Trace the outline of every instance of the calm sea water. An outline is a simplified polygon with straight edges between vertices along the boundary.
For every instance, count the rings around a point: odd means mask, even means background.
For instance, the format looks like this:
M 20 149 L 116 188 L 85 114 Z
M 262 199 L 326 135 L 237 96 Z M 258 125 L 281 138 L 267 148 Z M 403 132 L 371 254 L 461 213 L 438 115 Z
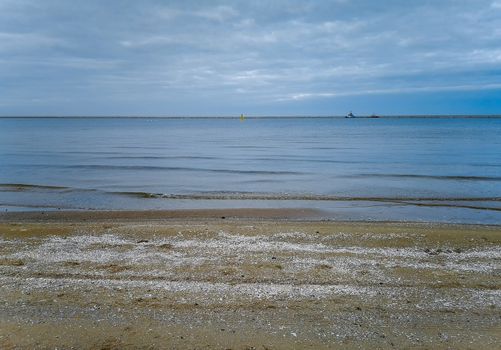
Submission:
M 328 217 L 354 219 L 410 220 L 501 223 L 501 118 L 391 118 L 369 119 L 319 118 L 262 118 L 245 120 L 221 118 L 0 118 L 0 207 L 7 209 L 155 209 L 225 207 L 304 207 L 325 209 Z

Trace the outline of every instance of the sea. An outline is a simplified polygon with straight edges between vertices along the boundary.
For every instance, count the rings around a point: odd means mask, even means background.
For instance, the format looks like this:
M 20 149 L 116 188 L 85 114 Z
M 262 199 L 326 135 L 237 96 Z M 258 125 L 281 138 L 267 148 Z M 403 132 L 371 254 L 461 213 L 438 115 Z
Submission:
M 199 118 L 99 117 L 26 117 L 20 118 L 0 118 L 0 211 L 55 210 L 162 210 L 220 208 L 301 208 L 318 209 L 324 220 L 414 221 L 483 224 L 501 224 L 501 118 L 465 117 L 392 117 L 370 118 L 306 117 L 282 117 L 238 118 L 216 117 Z

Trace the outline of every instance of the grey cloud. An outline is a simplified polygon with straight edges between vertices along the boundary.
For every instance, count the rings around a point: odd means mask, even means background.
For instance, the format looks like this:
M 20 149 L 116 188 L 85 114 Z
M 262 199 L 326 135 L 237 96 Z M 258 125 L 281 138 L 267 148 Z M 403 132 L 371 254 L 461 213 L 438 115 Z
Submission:
M 65 45 L 64 40 L 58 38 L 47 36 L 42 34 L 34 33 L 0 32 L 0 51 L 9 52 L 15 53 L 22 50 L 34 50 L 59 46 Z
M 225 102 L 248 109 L 279 111 L 288 100 L 291 104 L 289 110 L 303 101 L 342 101 L 345 96 L 358 96 L 362 106 L 364 95 L 414 94 L 462 91 L 475 93 L 499 88 L 501 65 L 501 14 L 498 1 L 485 0 L 403 1 L 396 0 L 374 1 L 351 0 L 325 1 L 169 1 L 90 1 L 79 3 L 60 0 L 34 1 L 2 0 L 0 6 L 0 77 L 4 82 L 2 104 L 13 106 L 19 103 L 19 112 L 27 109 L 24 98 L 42 100 L 49 106 L 59 94 L 69 110 L 78 111 L 80 100 L 97 101 L 111 110 L 120 103 L 135 103 L 134 108 L 167 113 L 180 111 L 189 106 L 205 104 L 214 115 Z

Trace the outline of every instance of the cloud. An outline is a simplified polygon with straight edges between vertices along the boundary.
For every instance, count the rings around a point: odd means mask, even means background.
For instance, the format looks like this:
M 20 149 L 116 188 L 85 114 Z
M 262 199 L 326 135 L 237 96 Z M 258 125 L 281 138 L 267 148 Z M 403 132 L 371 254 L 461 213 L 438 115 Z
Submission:
M 427 86 L 394 88 L 372 89 L 370 90 L 327 92 L 303 93 L 298 93 L 278 98 L 277 101 L 294 101 L 320 98 L 324 98 L 348 96 L 394 94 L 428 93 L 433 92 L 467 91 L 486 90 L 496 90 L 501 89 L 501 83 L 492 83 L 490 84 L 480 85 L 476 84 L 464 85 Z
M 323 1 L 275 0 L 201 2 L 192 0 L 163 2 L 151 0 L 139 2 L 100 1 L 92 0 L 77 4 L 61 0 L 33 1 L 0 0 L 0 78 L 3 84 L 3 101 L 14 107 L 14 101 L 29 101 L 33 96 L 50 101 L 58 94 L 77 111 L 83 100 L 98 101 L 112 109 L 121 103 L 135 103 L 135 109 L 174 110 L 205 104 L 213 115 L 223 104 L 281 107 L 288 101 L 295 106 L 302 102 L 342 100 L 350 95 L 358 97 L 395 94 L 418 94 L 423 92 L 486 91 L 498 88 L 501 72 L 499 1 L 485 0 L 455 0 L 410 2 L 354 0 Z
M 37 50 L 45 48 L 48 48 L 65 45 L 65 41 L 61 39 L 36 33 L 22 33 L 4 32 L 0 32 L 0 51 L 13 52 L 23 50 Z
M 210 8 L 198 11 L 193 12 L 193 15 L 210 20 L 221 22 L 223 22 L 237 16 L 238 12 L 230 6 L 218 6 L 214 8 Z
M 491 8 L 496 9 L 501 9 L 501 1 L 493 1 L 491 4 Z
M 153 17 L 157 17 L 163 20 L 189 19 L 189 17 L 208 20 L 208 21 L 223 22 L 227 21 L 238 16 L 238 12 L 233 7 L 225 5 L 218 5 L 220 6 L 189 9 L 185 9 L 165 6 L 153 8 L 151 12 Z

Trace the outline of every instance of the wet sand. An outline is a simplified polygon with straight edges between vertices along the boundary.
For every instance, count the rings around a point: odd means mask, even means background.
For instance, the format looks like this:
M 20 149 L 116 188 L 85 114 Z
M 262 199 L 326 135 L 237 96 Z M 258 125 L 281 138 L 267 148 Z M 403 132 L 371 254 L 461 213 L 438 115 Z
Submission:
M 495 349 L 501 345 L 501 226 L 487 226 L 402 223 L 336 222 L 314 220 L 318 212 L 303 210 L 235 210 L 150 212 L 64 212 L 2 213 L 0 219 L 0 348 L 129 349 L 260 349 L 413 348 Z

